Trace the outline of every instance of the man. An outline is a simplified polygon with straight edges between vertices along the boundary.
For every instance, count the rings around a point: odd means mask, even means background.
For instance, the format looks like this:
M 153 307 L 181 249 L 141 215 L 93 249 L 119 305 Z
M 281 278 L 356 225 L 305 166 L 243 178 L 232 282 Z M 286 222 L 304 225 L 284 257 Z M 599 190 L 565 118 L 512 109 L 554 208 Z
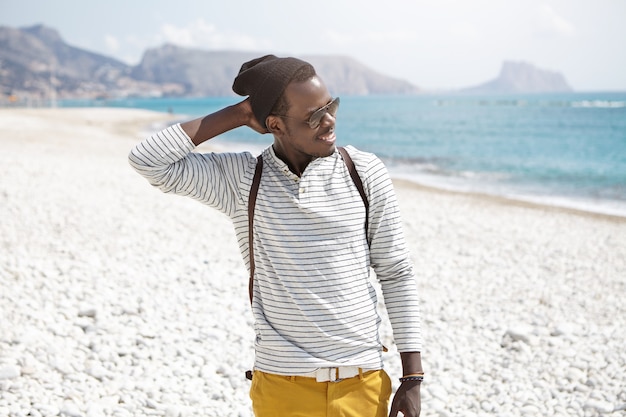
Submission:
M 250 396 L 256 417 L 277 416 L 387 416 L 392 382 L 382 368 L 382 346 L 378 332 L 380 319 L 376 311 L 376 294 L 369 280 L 371 266 L 380 281 L 404 372 L 389 415 L 419 416 L 420 409 L 420 384 L 422 379 L 420 314 L 416 282 L 401 228 L 401 221 L 391 180 L 381 161 L 376 156 L 347 147 L 365 192 L 363 200 L 344 158 L 336 147 L 335 122 L 339 99 L 332 96 L 311 65 L 296 58 L 278 58 L 270 54 L 243 64 L 232 89 L 247 99 L 201 118 L 172 126 L 139 143 L 128 156 L 131 165 L 161 191 L 190 196 L 229 215 L 233 222 L 244 261 L 251 272 L 252 309 L 255 322 L 255 363 Z M 274 144 L 263 151 L 261 177 L 254 207 L 252 232 L 249 236 L 248 209 L 257 160 L 251 153 L 192 153 L 199 144 L 242 125 L 262 134 L 272 133 Z

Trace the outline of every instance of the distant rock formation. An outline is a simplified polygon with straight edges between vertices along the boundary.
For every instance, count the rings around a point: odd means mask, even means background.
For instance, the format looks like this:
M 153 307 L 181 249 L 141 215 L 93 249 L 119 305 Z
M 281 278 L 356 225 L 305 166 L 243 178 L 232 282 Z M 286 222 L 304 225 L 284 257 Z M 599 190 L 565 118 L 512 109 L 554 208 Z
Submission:
M 421 92 L 419 88 L 405 81 L 389 77 L 374 71 L 352 58 L 348 57 L 334 56 L 303 56 L 301 58 L 312 64 L 320 75 L 331 92 L 341 94 L 350 95 L 415 94 Z
M 167 45 L 146 51 L 140 64 L 134 68 L 132 74 L 137 79 L 159 83 L 179 83 L 184 86 L 186 95 L 203 96 L 213 96 L 232 95 L 231 85 L 243 62 L 267 54 L 262 52 L 210 51 L 189 49 L 171 45 Z M 418 88 L 405 81 L 395 79 L 375 72 L 352 58 L 336 56 L 302 56 L 301 58 L 311 63 L 333 94 L 354 95 L 387 94 L 413 94 L 419 92 Z
M 237 74 L 242 63 L 255 57 L 255 53 L 237 52 L 212 52 L 203 50 L 191 49 L 168 44 L 157 48 L 149 49 L 145 52 L 141 61 L 138 65 L 132 68 L 132 75 L 134 79 L 147 81 L 159 85 L 179 85 L 181 91 L 180 95 L 189 96 L 224 96 L 233 95 L 231 87 L 234 78 Z
M 56 31 L 41 25 L 21 29 L 0 27 L 0 92 L 6 94 L 17 94 L 24 92 L 46 95 L 51 91 L 71 91 L 77 95 L 81 95 L 99 90 L 105 91 L 116 87 L 119 80 L 129 73 L 127 65 L 117 60 L 67 45 Z
M 19 29 L 0 27 L 0 96 L 27 94 L 47 97 L 52 93 L 61 98 L 98 98 L 136 96 L 225 96 L 234 94 L 231 89 L 232 83 L 243 62 L 265 54 L 260 52 L 210 51 L 185 48 L 169 45 L 147 50 L 139 64 L 133 67 L 112 58 L 73 47 L 65 43 L 57 31 L 42 25 Z M 344 95 L 395 94 L 412 94 L 420 91 L 417 87 L 407 82 L 382 75 L 348 57 L 330 56 L 310 56 L 301 58 L 312 63 L 327 85 L 332 94 Z
M 537 93 L 560 92 L 571 92 L 573 90 L 561 73 L 540 69 L 528 63 L 524 62 L 505 61 L 497 78 L 479 85 L 461 90 L 462 92 L 473 93 Z

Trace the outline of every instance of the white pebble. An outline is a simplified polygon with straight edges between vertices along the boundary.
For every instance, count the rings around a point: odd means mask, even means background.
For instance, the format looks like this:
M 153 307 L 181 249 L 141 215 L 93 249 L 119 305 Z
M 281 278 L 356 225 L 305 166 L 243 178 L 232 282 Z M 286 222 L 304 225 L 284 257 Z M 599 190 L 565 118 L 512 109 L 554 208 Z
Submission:
M 5 365 L 1 367 L 0 368 L 0 380 L 8 380 L 18 378 L 21 374 L 21 368 L 15 365 Z
M 165 411 L 165 417 L 177 417 L 181 416 L 181 411 L 179 407 L 175 406 L 168 406 Z
M 69 403 L 65 403 L 60 410 L 60 415 L 64 417 L 83 417 L 83 415 L 79 408 L 74 404 Z
M 510 337 L 514 341 L 520 341 L 525 343 L 529 345 L 531 341 L 532 327 L 524 325 L 519 325 L 515 327 L 508 329 L 505 334 Z
M 585 382 L 587 379 L 587 374 L 581 370 L 576 368 L 569 368 L 566 373 L 566 376 L 570 381 L 575 382 Z
M 87 308 L 78 312 L 78 316 L 80 317 L 84 317 L 95 318 L 97 315 L 97 310 L 94 308 Z
M 584 408 L 588 408 L 593 409 L 601 413 L 611 413 L 614 411 L 614 407 L 611 403 L 604 401 L 592 399 L 588 399 L 586 403 L 584 404 Z
M 444 388 L 442 386 L 438 385 L 432 385 L 427 388 L 427 390 L 433 398 L 436 398 L 445 401 L 447 400 L 448 394 Z
M 574 323 L 571 323 L 567 322 L 569 323 L 561 323 L 556 326 L 551 333 L 552 337 L 553 336 L 574 335 L 578 333 L 579 330 L 578 330 L 580 326 Z

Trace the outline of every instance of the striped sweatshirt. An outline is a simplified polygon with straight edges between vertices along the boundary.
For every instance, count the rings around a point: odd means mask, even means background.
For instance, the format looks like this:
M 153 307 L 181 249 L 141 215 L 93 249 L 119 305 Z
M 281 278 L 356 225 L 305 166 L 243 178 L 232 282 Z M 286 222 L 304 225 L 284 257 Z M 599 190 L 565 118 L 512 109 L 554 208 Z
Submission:
M 399 352 L 422 351 L 418 291 L 412 265 L 403 235 L 400 215 L 391 180 L 382 162 L 375 156 L 350 146 L 346 147 L 361 178 L 370 205 L 368 231 L 364 228 L 366 211 L 362 200 L 338 151 L 330 156 L 313 160 L 300 177 L 292 173 L 270 146 L 261 153 L 264 163 L 254 216 L 253 237 L 255 264 L 252 310 L 255 324 L 255 370 L 282 375 L 304 375 L 322 367 L 355 366 L 367 369 L 381 369 L 383 365 L 376 292 L 370 279 L 370 270 L 374 270 L 380 284 Z M 250 268 L 248 233 L 248 200 L 257 159 L 250 153 L 193 153 L 195 146 L 178 123 L 151 136 L 133 148 L 129 156 L 130 165 L 152 184 L 164 192 L 191 197 L 226 214 L 231 218 L 245 265 Z

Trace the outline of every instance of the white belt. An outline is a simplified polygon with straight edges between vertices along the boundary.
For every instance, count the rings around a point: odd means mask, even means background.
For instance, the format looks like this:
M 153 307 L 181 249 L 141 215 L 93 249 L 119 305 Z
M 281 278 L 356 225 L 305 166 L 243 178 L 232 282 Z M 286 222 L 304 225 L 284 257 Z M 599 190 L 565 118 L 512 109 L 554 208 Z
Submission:
M 316 378 L 316 382 L 336 382 L 359 375 L 360 372 L 365 372 L 370 370 L 362 369 L 358 367 L 346 366 L 344 367 L 320 368 L 310 373 L 302 375 L 297 375 L 304 377 Z

